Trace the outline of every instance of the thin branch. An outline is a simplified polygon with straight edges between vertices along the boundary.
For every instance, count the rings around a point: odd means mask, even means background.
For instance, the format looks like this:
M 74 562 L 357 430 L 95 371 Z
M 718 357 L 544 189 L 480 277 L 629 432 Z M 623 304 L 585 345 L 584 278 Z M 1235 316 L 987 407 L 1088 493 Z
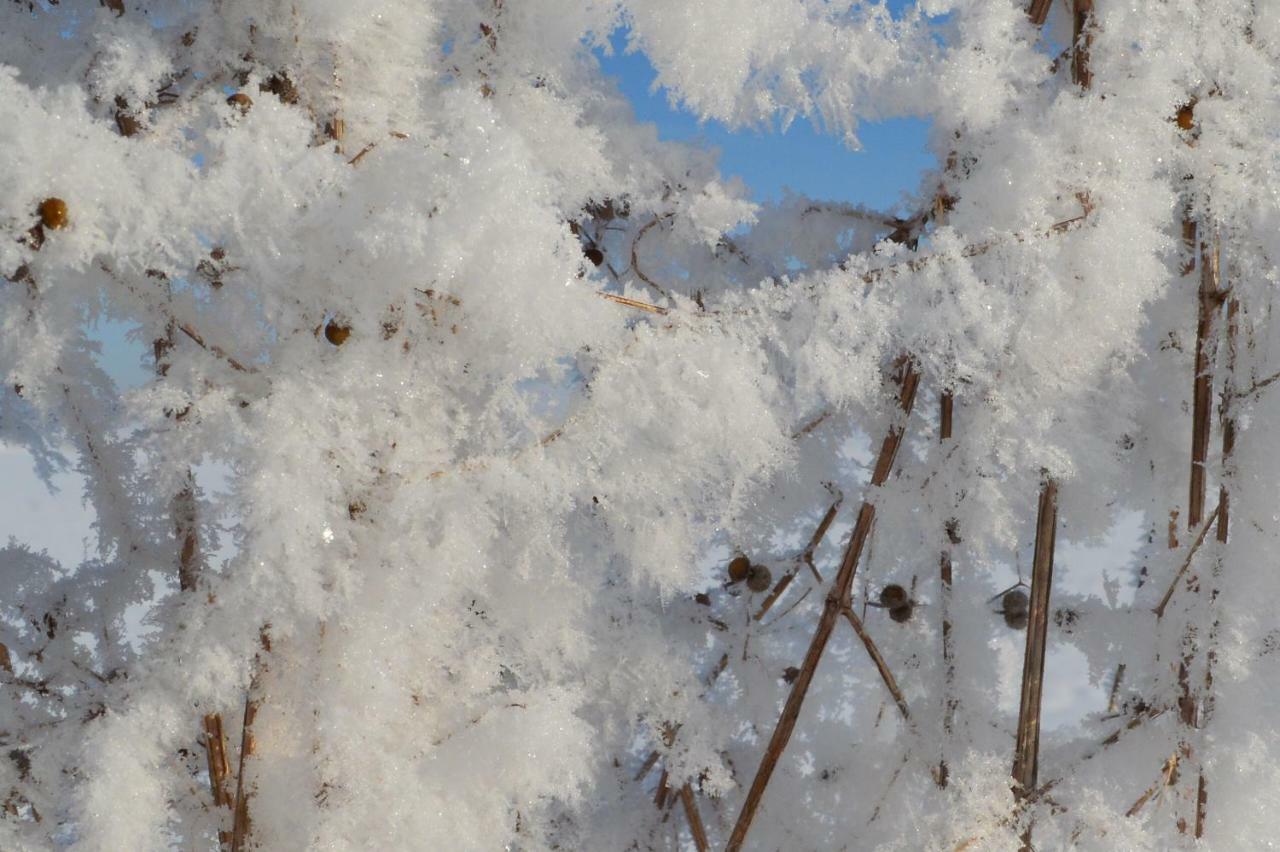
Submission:
M 1153 610 L 1158 619 L 1163 617 L 1166 608 L 1175 591 L 1179 581 L 1189 568 L 1196 553 L 1203 542 L 1217 517 L 1220 510 L 1220 504 L 1204 522 L 1199 533 L 1188 551 L 1181 566 L 1158 604 Z
M 709 846 L 704 826 L 689 782 L 685 782 L 681 790 L 681 798 L 692 837 L 698 852 L 707 852 Z
M 668 297 L 667 291 L 647 276 L 640 267 L 638 257 L 638 247 L 643 237 L 656 225 L 672 218 L 674 214 L 666 214 L 656 217 L 641 228 L 632 242 L 630 250 L 631 269 L 637 277 L 663 297 Z
M 913 408 L 919 377 L 912 362 L 906 358 L 902 365 L 901 388 L 898 401 L 901 419 L 890 427 L 882 445 L 869 487 L 847 546 L 839 571 L 828 592 L 823 611 L 802 665 L 766 749 L 726 848 L 726 852 L 739 852 L 743 846 L 770 779 L 796 725 L 803 702 L 841 610 L 850 607 L 854 579 L 858 563 L 874 523 L 875 507 L 870 498 L 887 479 L 903 437 L 905 421 Z
M 841 611 L 853 628 L 862 642 L 877 669 L 886 688 L 894 700 L 904 719 L 910 719 L 909 707 L 887 663 L 870 635 L 861 621 L 851 608 L 847 607 Z
M 1052 581 L 1057 519 L 1057 483 L 1050 477 L 1042 485 L 1038 510 L 1024 666 L 1013 775 L 1020 795 L 1035 789 L 1038 772 L 1040 717 L 1050 597 Z

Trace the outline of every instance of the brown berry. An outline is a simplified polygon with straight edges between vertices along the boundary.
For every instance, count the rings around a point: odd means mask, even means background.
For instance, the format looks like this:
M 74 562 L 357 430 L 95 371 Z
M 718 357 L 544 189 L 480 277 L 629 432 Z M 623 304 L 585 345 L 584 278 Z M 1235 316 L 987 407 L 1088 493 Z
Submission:
M 881 605 L 892 610 L 893 609 L 908 603 L 908 594 L 903 586 L 896 584 L 891 584 L 883 587 L 880 592 L 879 598 Z
M 743 555 L 739 555 L 730 561 L 727 571 L 731 583 L 737 583 L 746 580 L 751 566 L 748 558 Z
M 39 207 L 39 213 L 42 225 L 46 228 L 57 230 L 65 228 L 68 222 L 68 207 L 65 201 L 56 197 L 51 197 L 44 200 Z
M 770 587 L 772 580 L 771 571 L 765 565 L 752 564 L 747 575 L 747 586 L 753 592 L 762 592 L 766 590 Z
M 890 609 L 890 616 L 896 623 L 904 623 L 910 620 L 913 614 L 914 604 L 909 600 L 899 606 Z
M 1183 130 L 1189 130 L 1193 129 L 1195 124 L 1194 115 L 1194 107 L 1190 103 L 1179 108 L 1176 114 L 1176 122 L 1179 128 Z
M 238 92 L 229 96 L 226 101 L 228 105 L 238 108 L 242 114 L 246 114 L 253 105 L 252 99 L 246 94 L 242 92 Z
M 604 263 L 604 254 L 597 247 L 590 247 L 584 250 L 584 254 L 588 260 L 592 262 L 594 266 L 598 267 Z
M 330 320 L 326 325 L 324 329 L 325 338 L 334 346 L 340 346 L 344 344 L 351 334 L 351 330 L 350 326 L 341 324 L 334 320 Z

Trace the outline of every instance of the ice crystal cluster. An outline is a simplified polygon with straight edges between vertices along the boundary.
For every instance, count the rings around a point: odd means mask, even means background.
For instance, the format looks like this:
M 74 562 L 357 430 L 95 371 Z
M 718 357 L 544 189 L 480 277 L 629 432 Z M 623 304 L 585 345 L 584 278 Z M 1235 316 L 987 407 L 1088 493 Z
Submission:
M 1266 0 L 926 0 L 889 6 L 857 0 L 16 0 L 0 11 L 0 439 L 27 450 L 42 473 L 78 469 L 96 518 L 93 558 L 63 565 L 14 537 L 0 553 L 0 849 L 583 850 L 1260 849 L 1274 842 L 1280 774 L 1279 504 L 1280 342 L 1270 323 L 1280 243 L 1280 19 Z M 815 197 L 757 205 L 706 149 L 658 139 L 599 66 L 613 39 L 646 54 L 674 105 L 733 128 L 766 129 L 806 120 L 857 149 L 860 122 L 927 117 L 937 164 L 898 211 L 877 212 Z M 1003 592 L 1015 567 L 1030 580 L 1037 523 L 1049 549 L 1111 537 L 1122 514 L 1144 530 L 1119 569 L 1059 558 L 1048 600 L 1025 617 Z M 1041 726 L 1032 788 L 1009 773 L 1028 720 L 1024 679 L 1102 695 L 1070 726 Z M 105 320 L 128 325 L 151 378 L 123 390 L 104 371 L 92 327 Z M 805 701 L 756 804 L 747 796 L 797 689 Z M 860 506 L 876 514 L 852 575 L 843 571 Z M 1049 669 L 1023 671 L 1024 647 L 1046 623 Z M 903 440 L 886 477 L 871 478 L 884 435 Z M 1072 674 L 1051 664 L 1067 648 L 1085 662 Z M 839 616 L 812 666 L 815 630 Z M 1037 510 L 1056 488 L 1057 520 Z

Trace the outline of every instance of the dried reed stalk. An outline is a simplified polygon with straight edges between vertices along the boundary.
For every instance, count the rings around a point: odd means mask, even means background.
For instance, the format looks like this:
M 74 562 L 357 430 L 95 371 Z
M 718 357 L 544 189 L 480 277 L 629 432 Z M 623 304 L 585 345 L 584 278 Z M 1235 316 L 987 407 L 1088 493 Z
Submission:
M 1169 585 L 1157 606 L 1153 610 L 1158 619 L 1162 617 L 1176 589 L 1178 583 L 1189 568 L 1193 559 L 1219 514 L 1222 506 L 1218 505 L 1203 524 L 1196 538 L 1189 549 L 1182 564 Z
M 225 784 L 230 774 L 231 768 L 227 755 L 226 742 L 220 714 L 205 714 L 203 721 L 205 737 L 205 745 L 212 798 L 215 806 L 232 807 L 233 801 Z
M 254 685 L 251 683 L 250 692 L 246 695 L 242 725 L 242 732 L 237 777 L 237 786 L 234 805 L 233 827 L 229 852 L 243 852 L 251 829 L 249 806 L 250 791 L 247 786 L 245 776 L 248 757 L 254 753 L 255 745 L 253 726 L 258 709 L 258 701 L 253 697 Z
M 953 518 L 945 524 L 946 541 L 940 553 L 939 568 L 941 589 L 940 596 L 942 652 L 943 662 L 943 735 L 939 760 L 934 780 L 942 788 L 948 783 L 949 771 L 946 755 L 948 739 L 953 730 L 955 713 L 958 707 L 958 700 L 955 693 L 955 666 L 952 627 L 950 612 L 952 596 L 953 568 L 950 546 L 960 543 L 957 519 Z M 952 439 L 953 428 L 954 396 L 953 391 L 945 391 L 940 398 L 939 441 L 944 444 Z
M 709 846 L 705 830 L 694 796 L 690 783 L 686 782 L 681 789 L 681 799 L 694 843 L 698 852 L 707 852 Z
M 769 742 L 726 847 L 726 852 L 736 852 L 742 848 L 771 777 L 795 727 L 806 694 L 839 615 L 851 605 L 853 582 L 859 560 L 874 523 L 875 507 L 870 498 L 887 479 L 892 468 L 905 431 L 905 420 L 911 414 L 919 381 L 919 375 L 910 359 L 903 359 L 898 403 L 901 419 L 891 425 L 881 447 L 867 495 L 864 499 L 837 575 L 829 589 L 824 608 L 802 665 Z
M 754 616 L 757 621 L 763 618 L 785 591 L 798 572 L 800 563 L 808 566 L 817 581 L 821 584 L 822 578 L 814 565 L 813 556 L 838 512 L 843 500 L 843 495 L 839 495 L 828 509 L 819 523 L 805 548 L 797 559 L 797 565 L 779 579 Z
M 1219 289 L 1219 254 L 1217 240 L 1213 239 L 1211 247 L 1210 242 L 1201 242 L 1201 266 L 1193 389 L 1193 426 L 1189 493 L 1188 528 L 1199 526 L 1203 516 L 1206 487 L 1206 468 L 1211 426 L 1213 381 L 1210 359 L 1214 319 L 1223 299 Z
M 1035 788 L 1037 779 L 1041 703 L 1057 521 L 1057 483 L 1049 477 L 1042 485 L 1039 503 L 1030 595 L 1030 604 L 1015 757 L 1012 773 L 1020 794 L 1024 795 Z
M 893 674 L 872 638 L 859 618 L 850 607 L 845 607 L 842 612 L 862 642 L 878 671 L 884 684 L 897 705 L 904 719 L 910 719 L 909 707 L 899 687 Z

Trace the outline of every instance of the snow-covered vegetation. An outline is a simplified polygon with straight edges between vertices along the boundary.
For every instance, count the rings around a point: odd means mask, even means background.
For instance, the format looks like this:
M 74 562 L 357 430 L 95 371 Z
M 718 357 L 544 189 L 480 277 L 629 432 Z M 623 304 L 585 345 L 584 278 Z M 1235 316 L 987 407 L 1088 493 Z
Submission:
M 1258 0 L 923 0 L 903 8 L 853 0 L 269 0 L 19 0 L 0 8 L 0 438 L 27 451 L 43 476 L 78 469 L 96 517 L 94 558 L 64 565 L 12 538 L 0 558 L 0 849 L 790 850 L 1255 849 L 1273 842 L 1280 775 L 1280 623 L 1279 352 L 1270 321 L 1280 245 L 1280 18 Z M 927 117 L 939 170 L 921 176 L 912 205 L 886 213 L 800 196 L 759 205 L 698 146 L 663 141 L 635 116 L 597 60 L 621 29 L 680 107 L 737 128 L 807 121 L 857 147 L 859 122 Z M 1040 732 L 1045 649 L 1073 648 L 1103 700 L 1078 723 Z M 1122 516 L 1141 518 L 1131 560 L 1084 591 L 1053 577 L 1054 546 L 1107 539 Z M 92 327 L 104 319 L 129 326 L 154 378 L 121 390 L 103 369 Z

